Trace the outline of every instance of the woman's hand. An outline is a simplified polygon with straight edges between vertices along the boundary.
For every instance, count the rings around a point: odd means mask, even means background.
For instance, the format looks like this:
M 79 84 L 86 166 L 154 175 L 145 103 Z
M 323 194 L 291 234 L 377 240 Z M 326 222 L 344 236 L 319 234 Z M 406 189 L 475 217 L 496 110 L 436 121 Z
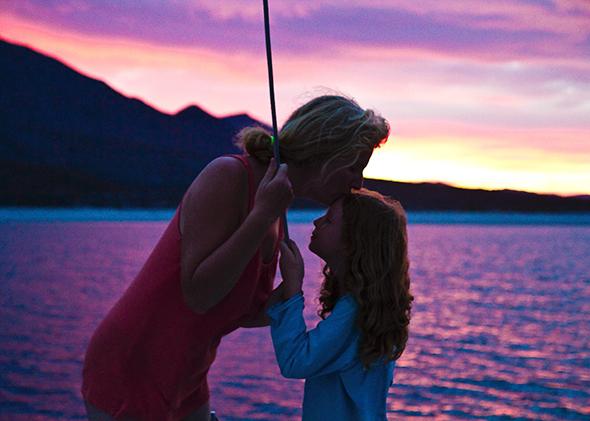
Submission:
M 287 175 L 287 164 L 281 164 L 277 171 L 276 159 L 272 158 L 265 174 L 260 182 L 255 196 L 254 211 L 268 221 L 269 223 L 273 222 L 284 213 L 290 204 L 294 196 L 292 187 Z
M 304 273 L 304 262 L 299 250 L 295 242 L 289 239 L 289 243 L 281 240 L 280 247 L 280 252 L 281 252 L 279 264 L 283 282 L 282 286 L 283 290 L 283 297 L 285 300 L 301 292 Z

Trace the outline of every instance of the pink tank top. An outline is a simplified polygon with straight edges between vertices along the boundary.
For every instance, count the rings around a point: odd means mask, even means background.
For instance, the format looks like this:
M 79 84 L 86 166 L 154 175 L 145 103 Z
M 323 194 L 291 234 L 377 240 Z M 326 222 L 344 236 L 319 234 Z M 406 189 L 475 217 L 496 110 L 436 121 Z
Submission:
M 140 420 L 180 420 L 206 402 L 209 396 L 206 374 L 214 360 L 221 337 L 235 330 L 244 321 L 261 311 L 272 290 L 277 265 L 278 247 L 277 242 L 272 260 L 267 264 L 263 263 L 259 250 L 251 259 L 234 287 L 224 299 L 204 314 L 197 315 L 184 304 L 180 281 L 181 237 L 179 226 L 181 204 L 140 272 L 94 333 L 88 347 L 84 363 L 82 393 L 85 400 L 115 417 L 128 417 Z M 231 155 L 243 163 L 248 173 L 249 191 L 249 212 L 253 206 L 254 196 L 253 173 L 245 156 Z M 279 231 L 282 239 L 282 226 Z

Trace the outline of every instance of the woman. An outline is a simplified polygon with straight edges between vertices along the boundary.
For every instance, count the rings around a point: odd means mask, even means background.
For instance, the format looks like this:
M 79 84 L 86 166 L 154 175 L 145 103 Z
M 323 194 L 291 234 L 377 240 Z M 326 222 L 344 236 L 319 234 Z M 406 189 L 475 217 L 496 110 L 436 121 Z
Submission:
M 343 194 L 362 186 L 362 172 L 375 148 L 387 139 L 389 127 L 385 120 L 370 110 L 364 110 L 352 100 L 339 96 L 327 95 L 313 99 L 293 112 L 280 131 L 280 154 L 284 163 L 278 169 L 272 157 L 272 142 L 269 133 L 260 128 L 246 128 L 237 136 L 237 143 L 247 152 L 241 156 L 226 156 L 215 159 L 198 175 L 185 194 L 172 220 L 138 275 L 96 330 L 90 342 L 84 363 L 82 393 L 91 419 L 177 420 L 209 420 L 209 395 L 207 376 L 221 338 L 237 328 L 268 325 L 264 307 L 272 292 L 277 263 L 278 245 L 282 235 L 281 218 L 294 196 L 308 198 L 329 205 Z

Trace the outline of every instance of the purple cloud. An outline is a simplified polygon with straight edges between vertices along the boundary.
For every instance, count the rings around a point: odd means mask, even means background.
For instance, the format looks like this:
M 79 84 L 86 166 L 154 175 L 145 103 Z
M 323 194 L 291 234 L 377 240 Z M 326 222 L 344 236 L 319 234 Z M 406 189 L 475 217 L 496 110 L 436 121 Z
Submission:
M 590 25 L 583 25 L 584 19 L 590 23 L 590 11 L 584 4 L 521 0 L 505 7 L 485 8 L 486 3 L 449 1 L 433 3 L 426 2 L 421 10 L 404 1 L 394 2 L 338 2 L 318 0 L 315 6 L 305 3 L 291 14 L 285 2 L 270 2 L 276 11 L 272 18 L 273 45 L 278 52 L 283 51 L 293 54 L 315 51 L 333 51 L 350 43 L 358 47 L 414 48 L 445 53 L 506 60 L 535 57 L 589 57 L 590 53 Z M 264 52 L 262 11 L 257 12 L 251 3 L 241 9 L 240 2 L 219 3 L 163 1 L 157 2 L 79 0 L 75 1 L 43 0 L 23 0 L 3 5 L 4 12 L 53 26 L 99 36 L 123 37 L 172 46 L 197 46 L 233 52 L 242 51 L 258 54 Z M 571 21 L 572 30 L 559 23 Z M 531 12 L 539 15 L 531 18 Z

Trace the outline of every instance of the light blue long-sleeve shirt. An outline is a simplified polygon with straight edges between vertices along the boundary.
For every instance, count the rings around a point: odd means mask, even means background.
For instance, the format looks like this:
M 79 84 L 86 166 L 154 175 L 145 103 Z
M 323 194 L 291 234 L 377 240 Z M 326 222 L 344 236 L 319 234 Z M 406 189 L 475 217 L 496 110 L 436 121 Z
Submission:
M 358 305 L 352 295 L 345 295 L 339 299 L 331 313 L 326 319 L 319 322 L 315 329 L 307 331 L 303 317 L 304 299 L 302 294 L 297 294 L 289 299 L 274 305 L 267 310 L 271 323 L 271 334 L 276 356 L 282 375 L 289 378 L 306 378 L 305 382 L 302 419 L 306 421 L 347 420 L 386 420 L 386 402 L 387 392 L 393 380 L 394 362 L 376 362 L 366 371 L 363 367 L 358 352 L 360 333 L 356 323 Z

